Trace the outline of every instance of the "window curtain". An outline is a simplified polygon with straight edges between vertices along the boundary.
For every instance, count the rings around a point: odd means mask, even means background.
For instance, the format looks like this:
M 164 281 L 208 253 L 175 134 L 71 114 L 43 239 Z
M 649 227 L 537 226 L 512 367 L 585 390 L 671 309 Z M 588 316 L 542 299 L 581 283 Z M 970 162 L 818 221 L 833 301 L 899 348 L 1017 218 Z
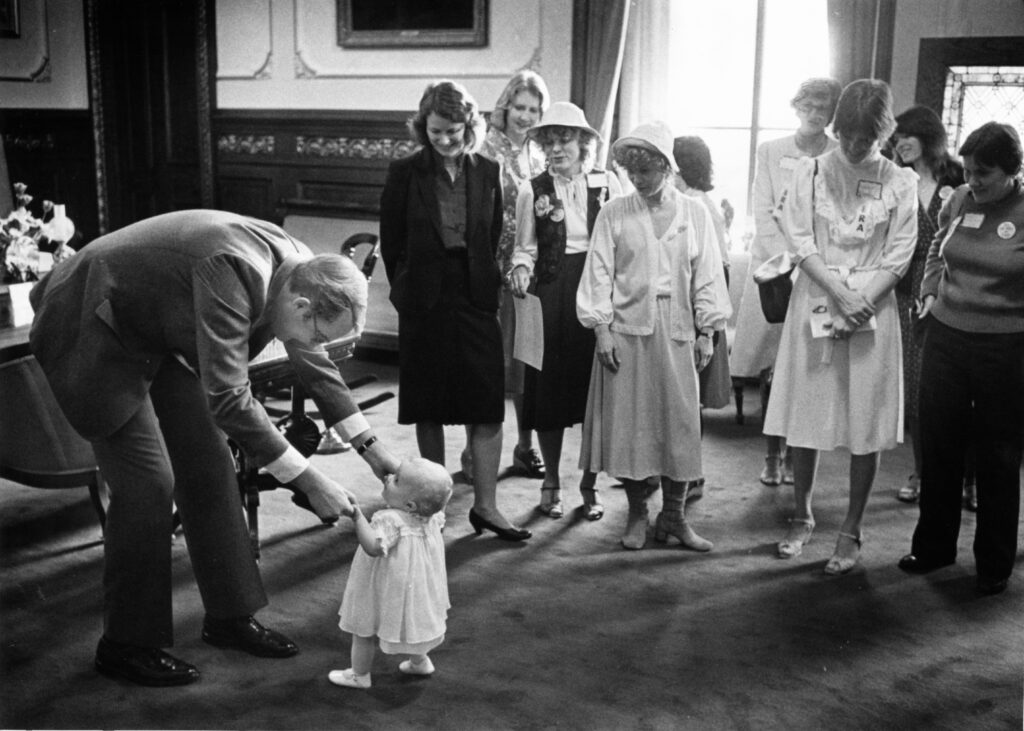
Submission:
M 671 78 L 672 0 L 646 0 L 635 4 L 630 14 L 626 38 L 626 48 L 623 59 L 618 108 L 619 122 L 619 134 L 625 134 L 641 123 L 660 119 L 667 122 Z M 681 76 L 676 69 L 676 77 Z
M 627 27 L 632 5 L 631 0 L 576 0 L 574 7 L 574 37 L 572 101 L 583 109 L 590 124 L 601 134 L 602 140 L 597 152 L 598 165 L 604 165 L 613 129 L 615 107 L 620 78 Z
M 891 78 L 895 14 L 895 0 L 828 0 L 828 26 L 832 75 L 845 85 L 854 80 L 862 78 L 874 78 L 889 82 Z

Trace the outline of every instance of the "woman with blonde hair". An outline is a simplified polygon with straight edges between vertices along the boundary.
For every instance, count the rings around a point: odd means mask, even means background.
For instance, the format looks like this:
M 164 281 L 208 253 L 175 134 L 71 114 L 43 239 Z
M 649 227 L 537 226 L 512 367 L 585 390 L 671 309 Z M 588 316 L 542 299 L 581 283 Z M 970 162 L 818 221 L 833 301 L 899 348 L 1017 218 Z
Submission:
M 513 469 L 528 477 L 539 479 L 544 477 L 544 464 L 533 447 L 531 430 L 522 428 L 524 364 L 512 357 L 515 334 L 515 311 L 508 276 L 511 270 L 511 261 L 516 235 L 516 201 L 520 187 L 544 170 L 545 158 L 539 144 L 527 134 L 541 119 L 549 104 L 550 97 L 543 79 L 533 71 L 521 70 L 513 75 L 500 95 L 490 116 L 486 135 L 480 154 L 500 164 L 503 205 L 503 227 L 498 246 L 498 264 L 504 281 L 499 312 L 504 347 L 505 393 L 512 401 L 516 417 L 518 440 L 513 449 Z M 472 481 L 472 460 L 468 447 L 462 454 L 463 473 Z

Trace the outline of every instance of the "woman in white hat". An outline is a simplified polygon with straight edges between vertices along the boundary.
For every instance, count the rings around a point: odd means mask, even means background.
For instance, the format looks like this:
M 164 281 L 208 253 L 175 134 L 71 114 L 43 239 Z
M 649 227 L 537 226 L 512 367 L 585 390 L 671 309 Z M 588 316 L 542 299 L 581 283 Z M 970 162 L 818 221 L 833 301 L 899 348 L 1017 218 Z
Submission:
M 648 525 L 647 497 L 658 487 L 647 478 L 655 477 L 663 489 L 663 509 L 656 522 L 655 540 L 665 541 L 671 534 L 690 550 L 709 551 L 713 544 L 695 533 L 687 524 L 684 512 L 687 484 L 702 476 L 699 406 L 698 370 L 707 366 L 713 354 L 712 334 L 724 326 L 730 312 L 713 220 L 702 202 L 679 193 L 672 183 L 676 168 L 671 130 L 662 122 L 644 124 L 614 143 L 611 152 L 636 189 L 634 193 L 609 202 L 598 216 L 577 298 L 579 322 L 596 332 L 596 353 L 584 425 L 581 466 L 594 471 L 604 471 L 623 480 L 629 504 L 629 516 L 622 543 L 628 549 L 644 548 Z
M 541 370 L 526 367 L 522 427 L 536 430 L 546 470 L 541 490 L 540 510 L 554 519 L 562 516 L 559 467 L 565 429 L 583 421 L 594 348 L 594 334 L 580 325 L 576 317 L 575 299 L 595 220 L 606 201 L 622 192 L 615 176 L 593 167 L 598 134 L 587 122 L 583 111 L 569 102 L 553 103 L 542 122 L 528 132 L 546 154 L 549 168 L 521 188 L 517 202 L 517 232 L 509 283 L 514 294 L 523 297 L 529 288 L 541 301 L 543 316 L 544 357 Z M 585 472 L 580 484 L 585 518 L 598 520 L 604 513 L 595 488 L 596 473 Z

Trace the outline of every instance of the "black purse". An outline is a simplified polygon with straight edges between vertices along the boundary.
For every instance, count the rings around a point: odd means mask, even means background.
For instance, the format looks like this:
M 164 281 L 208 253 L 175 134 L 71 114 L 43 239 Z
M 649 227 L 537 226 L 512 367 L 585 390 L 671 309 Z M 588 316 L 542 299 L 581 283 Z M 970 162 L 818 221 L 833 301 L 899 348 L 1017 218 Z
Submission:
M 783 252 L 770 258 L 755 270 L 753 277 L 757 285 L 762 311 L 768 324 L 778 324 L 784 322 L 793 288 L 792 274 L 796 267 L 788 251 Z M 818 170 L 818 163 L 815 159 L 811 190 L 812 232 L 813 235 L 814 195 L 815 180 Z
M 784 322 L 793 288 L 792 276 L 795 266 L 788 252 L 783 252 L 770 258 L 756 269 L 753 275 L 754 280 L 758 287 L 759 297 L 763 314 L 767 322 L 771 324 L 776 324 Z

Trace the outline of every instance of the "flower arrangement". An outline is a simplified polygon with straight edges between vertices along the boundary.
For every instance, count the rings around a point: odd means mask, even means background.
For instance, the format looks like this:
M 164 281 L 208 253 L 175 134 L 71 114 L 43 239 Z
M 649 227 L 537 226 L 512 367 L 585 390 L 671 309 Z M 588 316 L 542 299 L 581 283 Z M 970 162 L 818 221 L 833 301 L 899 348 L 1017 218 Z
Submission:
M 0 273 L 3 282 L 27 282 L 36 280 L 56 263 L 74 255 L 74 249 L 67 244 L 76 231 L 73 222 L 65 215 L 64 206 L 45 200 L 42 205 L 43 218 L 36 218 L 27 208 L 34 198 L 26 193 L 27 187 L 24 183 L 14 183 L 16 208 L 11 214 L 0 220 L 0 262 L 2 266 Z

